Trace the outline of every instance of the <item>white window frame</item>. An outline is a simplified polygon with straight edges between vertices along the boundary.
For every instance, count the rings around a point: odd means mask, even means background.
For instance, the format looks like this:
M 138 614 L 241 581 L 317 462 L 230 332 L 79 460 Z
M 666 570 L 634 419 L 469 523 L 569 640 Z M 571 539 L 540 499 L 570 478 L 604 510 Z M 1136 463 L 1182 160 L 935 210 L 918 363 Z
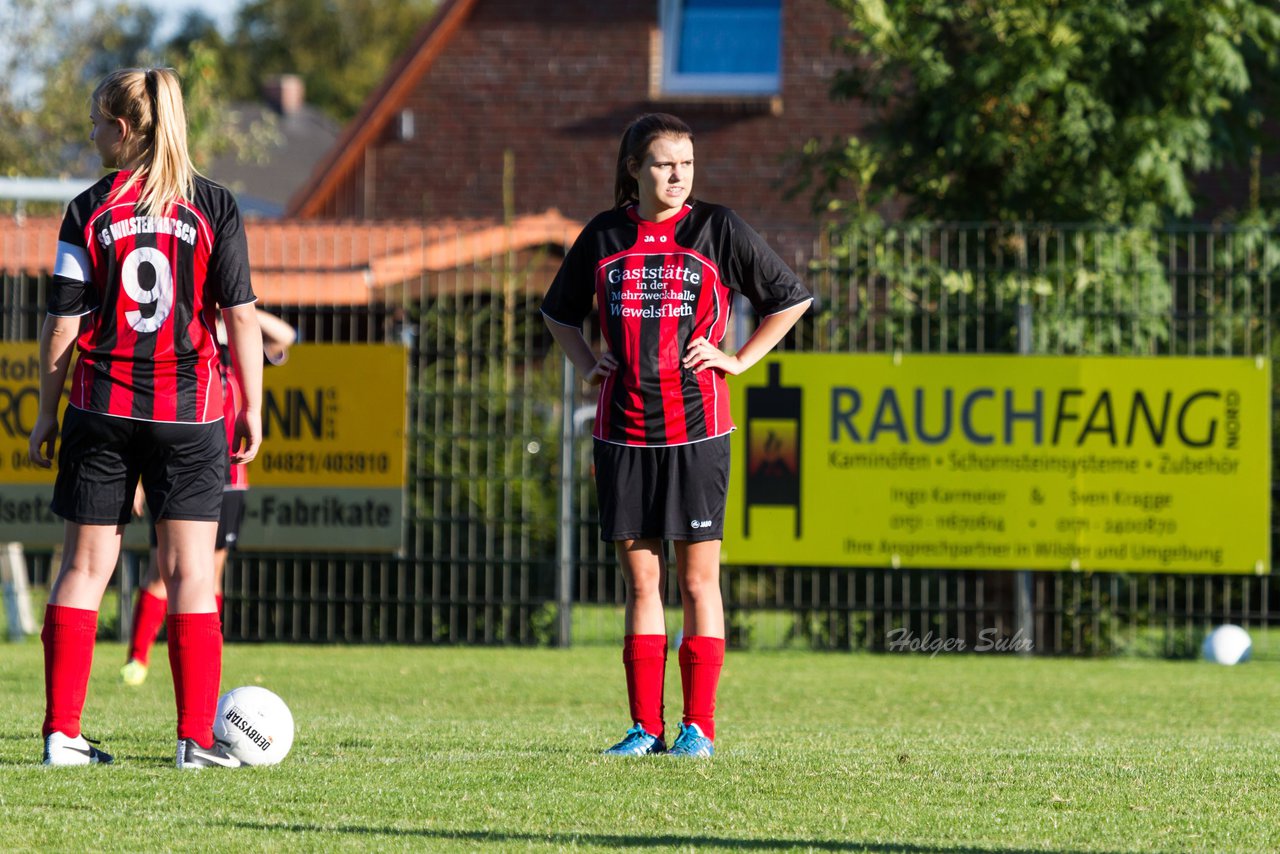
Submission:
M 680 47 L 679 40 L 682 22 L 683 0 L 659 0 L 659 24 L 662 44 L 661 93 L 671 95 L 729 95 L 772 96 L 780 94 L 781 62 L 781 33 L 779 33 L 779 72 L 770 74 L 723 73 L 681 73 L 676 70 Z

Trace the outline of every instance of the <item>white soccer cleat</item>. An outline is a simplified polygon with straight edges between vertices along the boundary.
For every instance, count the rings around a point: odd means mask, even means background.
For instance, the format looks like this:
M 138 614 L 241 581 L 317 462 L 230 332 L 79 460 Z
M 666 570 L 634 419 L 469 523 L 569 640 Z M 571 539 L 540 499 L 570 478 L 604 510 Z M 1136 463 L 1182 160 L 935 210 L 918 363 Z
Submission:
M 44 746 L 43 765 L 61 767 L 97 764 L 113 764 L 113 756 L 98 749 L 82 734 L 72 738 L 60 732 L 56 731 L 46 737 Z
M 242 767 L 241 761 L 227 752 L 225 745 L 215 740 L 210 748 L 201 747 L 194 739 L 182 738 L 177 741 L 176 767 L 185 770 L 197 770 L 211 767 L 234 768 Z

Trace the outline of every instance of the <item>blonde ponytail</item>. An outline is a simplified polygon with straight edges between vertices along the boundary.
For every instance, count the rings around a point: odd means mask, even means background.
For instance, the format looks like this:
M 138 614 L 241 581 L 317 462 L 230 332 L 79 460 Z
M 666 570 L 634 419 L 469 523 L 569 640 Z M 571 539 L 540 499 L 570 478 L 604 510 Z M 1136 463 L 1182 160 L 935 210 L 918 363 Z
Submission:
M 179 198 L 188 198 L 193 194 L 195 171 L 188 152 L 185 110 L 178 76 L 172 68 L 130 68 L 115 71 L 105 77 L 95 90 L 92 99 L 100 114 L 109 119 L 125 118 L 135 138 L 128 151 L 128 159 L 138 165 L 120 189 L 121 194 L 141 181 L 138 209 L 143 214 L 163 215 Z

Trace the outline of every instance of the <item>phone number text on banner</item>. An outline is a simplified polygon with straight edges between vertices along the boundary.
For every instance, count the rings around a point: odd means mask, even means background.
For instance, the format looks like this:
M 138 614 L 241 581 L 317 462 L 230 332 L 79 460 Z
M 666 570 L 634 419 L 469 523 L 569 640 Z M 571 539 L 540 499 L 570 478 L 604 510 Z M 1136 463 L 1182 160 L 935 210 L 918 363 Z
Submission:
M 735 424 L 723 557 L 726 562 L 758 564 L 1228 573 L 1270 572 L 1270 362 L 1251 358 L 1149 358 L 916 355 L 776 354 L 744 376 L 730 378 Z
M 264 371 L 263 446 L 249 470 L 250 485 L 240 540 L 241 548 L 395 551 L 402 547 L 406 425 L 405 388 L 407 371 L 405 350 L 393 345 L 296 345 L 285 365 Z M 63 521 L 49 511 L 55 473 L 35 466 L 27 460 L 27 438 L 38 414 L 39 370 L 37 346 L 33 343 L 0 344 L 0 541 L 20 541 L 33 546 L 51 546 L 63 542 Z M 125 546 L 146 549 L 146 523 L 140 519 L 126 527 Z
M 302 549 L 396 551 L 402 547 L 406 420 L 406 353 L 402 348 L 382 345 L 316 345 L 294 346 L 286 365 L 264 371 L 264 438 L 261 452 L 250 466 L 250 484 L 241 539 L 243 547 Z

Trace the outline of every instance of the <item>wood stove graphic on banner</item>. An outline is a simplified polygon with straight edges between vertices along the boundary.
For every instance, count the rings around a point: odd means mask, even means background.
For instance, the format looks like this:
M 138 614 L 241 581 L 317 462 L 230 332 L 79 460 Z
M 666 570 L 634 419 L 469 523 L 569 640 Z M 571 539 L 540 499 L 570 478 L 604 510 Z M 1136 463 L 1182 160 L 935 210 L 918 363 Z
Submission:
M 746 391 L 746 425 L 747 469 L 743 521 L 744 536 L 750 536 L 751 508 L 758 506 L 777 506 L 794 508 L 795 539 L 801 537 L 801 484 L 802 388 L 783 386 L 781 382 L 781 363 L 773 362 L 767 365 L 768 385 L 748 387 Z

